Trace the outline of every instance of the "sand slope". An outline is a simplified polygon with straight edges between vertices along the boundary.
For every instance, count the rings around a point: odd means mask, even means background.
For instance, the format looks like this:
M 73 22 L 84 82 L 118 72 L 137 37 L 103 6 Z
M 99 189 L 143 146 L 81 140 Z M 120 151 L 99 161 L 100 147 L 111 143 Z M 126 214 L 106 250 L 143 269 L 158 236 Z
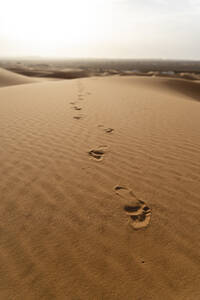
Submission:
M 0 244 L 0 299 L 128 299 L 159 299 L 198 300 L 200 293 L 199 251 L 200 187 L 200 105 L 193 96 L 171 87 L 167 79 L 151 78 L 114 77 L 110 78 L 95 78 L 10 87 L 0 89 L 0 166 Z M 143 229 L 134 230 L 135 221 L 130 214 L 132 202 L 141 200 L 149 209 L 150 220 Z M 119 186 L 125 189 L 120 191 Z
M 28 83 L 32 83 L 38 81 L 38 80 L 25 76 L 15 73 L 12 72 L 4 69 L 0 68 L 0 87 L 2 87 L 14 85 L 24 84 Z

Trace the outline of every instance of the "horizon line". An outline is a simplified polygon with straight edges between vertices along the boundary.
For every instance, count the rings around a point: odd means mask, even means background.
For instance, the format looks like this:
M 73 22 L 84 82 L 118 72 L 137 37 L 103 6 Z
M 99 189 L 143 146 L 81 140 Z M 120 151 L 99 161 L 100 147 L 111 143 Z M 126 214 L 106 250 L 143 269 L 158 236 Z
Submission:
M 15 56 L 6 56 L 2 55 L 4 56 L 0 56 L 0 60 L 5 59 L 17 60 L 21 59 L 34 60 L 40 59 L 49 60 L 47 59 L 54 60 L 64 60 L 62 59 L 71 60 L 147 60 L 151 61 L 155 60 L 166 61 L 189 61 L 200 62 L 200 57 L 199 59 L 187 58 L 147 58 L 137 57 L 139 58 L 133 57 L 127 57 L 129 58 L 123 57 L 118 58 L 108 57 L 77 57 L 55 56 L 45 56 L 35 55 Z

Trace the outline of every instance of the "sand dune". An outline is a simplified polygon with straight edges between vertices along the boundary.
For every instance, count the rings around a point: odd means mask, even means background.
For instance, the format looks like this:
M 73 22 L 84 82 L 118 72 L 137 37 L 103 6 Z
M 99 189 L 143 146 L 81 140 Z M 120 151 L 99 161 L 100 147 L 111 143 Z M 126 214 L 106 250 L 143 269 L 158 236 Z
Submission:
M 17 85 L 21 84 L 32 83 L 38 81 L 38 80 L 21 75 L 4 69 L 0 68 L 0 87 L 10 86 L 13 85 Z
M 141 86 L 148 87 L 148 89 L 159 89 L 163 92 L 169 93 L 170 92 L 182 95 L 182 97 L 195 100 L 200 102 L 200 83 L 183 79 L 173 78 L 158 78 L 160 77 L 154 78 L 143 78 L 135 76 L 136 77 L 130 77 L 126 78 L 126 83 L 133 84 L 133 85 L 137 84 L 137 86 Z
M 175 80 L 171 79 L 162 83 L 171 89 L 179 92 L 183 94 L 181 95 L 188 96 L 189 98 L 193 98 L 195 100 L 200 101 L 200 86 L 199 82 L 194 82 L 186 80 Z
M 199 253 L 200 185 L 200 120 L 199 115 L 200 105 L 197 101 L 199 86 L 188 86 L 185 81 L 170 81 L 165 78 L 115 77 L 78 79 L 71 81 L 59 81 L 0 88 L 0 166 L 0 225 L 1 233 L 0 244 L 0 299 L 115 299 L 174 300 L 199 299 L 200 291 Z

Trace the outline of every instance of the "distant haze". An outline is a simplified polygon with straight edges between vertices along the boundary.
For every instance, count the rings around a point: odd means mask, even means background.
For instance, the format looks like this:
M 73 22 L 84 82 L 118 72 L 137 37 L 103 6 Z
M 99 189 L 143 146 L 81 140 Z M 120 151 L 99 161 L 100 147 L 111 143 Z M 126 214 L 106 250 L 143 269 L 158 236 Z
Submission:
M 0 57 L 22 56 L 62 57 L 129 58 L 151 58 L 186 59 L 200 59 L 200 0 L 103 0 L 5 0 L 0 0 Z

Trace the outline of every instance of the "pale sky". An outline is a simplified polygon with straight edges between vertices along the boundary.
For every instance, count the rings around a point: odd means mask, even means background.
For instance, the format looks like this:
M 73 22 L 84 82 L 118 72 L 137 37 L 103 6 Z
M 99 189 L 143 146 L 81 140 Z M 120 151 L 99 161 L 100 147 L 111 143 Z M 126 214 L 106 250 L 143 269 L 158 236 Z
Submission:
M 81 0 L 0 0 L 0 56 L 32 56 L 55 57 L 64 57 L 129 58 L 200 59 L 200 0 Z

